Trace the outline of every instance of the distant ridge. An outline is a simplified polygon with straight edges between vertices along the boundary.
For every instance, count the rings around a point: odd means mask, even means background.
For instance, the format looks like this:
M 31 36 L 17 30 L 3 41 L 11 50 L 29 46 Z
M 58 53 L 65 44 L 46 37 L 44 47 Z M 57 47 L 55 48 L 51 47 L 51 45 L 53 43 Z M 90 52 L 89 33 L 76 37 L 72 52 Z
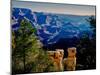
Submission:
M 83 34 L 85 33 L 83 32 L 88 33 L 88 34 L 91 39 L 93 33 L 87 21 L 86 23 L 86 19 L 90 17 L 88 16 L 84 16 L 70 15 L 60 14 L 56 14 L 41 12 L 33 12 L 32 10 L 23 8 L 13 8 L 12 11 L 12 28 L 13 30 L 17 30 L 20 26 L 20 23 L 21 19 L 27 19 L 32 25 L 32 26 L 36 28 L 37 30 L 36 34 L 37 36 L 44 45 L 52 44 L 57 43 L 60 39 L 65 38 L 69 39 L 72 38 L 76 38 L 78 39 L 82 37 L 82 33 Z

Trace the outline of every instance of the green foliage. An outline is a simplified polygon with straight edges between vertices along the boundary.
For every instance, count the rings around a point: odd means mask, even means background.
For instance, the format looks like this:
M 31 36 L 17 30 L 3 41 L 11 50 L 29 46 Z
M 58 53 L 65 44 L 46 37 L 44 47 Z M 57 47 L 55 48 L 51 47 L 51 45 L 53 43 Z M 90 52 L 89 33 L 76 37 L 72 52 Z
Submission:
M 12 65 L 16 68 L 14 68 L 16 72 L 16 69 L 18 69 L 18 67 L 22 67 L 23 68 L 23 72 L 25 72 L 25 70 L 26 66 L 25 68 L 26 62 L 26 58 L 28 54 L 27 53 L 28 51 L 32 51 L 33 50 L 33 46 L 36 39 L 36 38 L 33 33 L 34 33 L 34 29 L 30 23 L 24 19 L 25 20 L 22 20 L 20 24 L 20 28 L 15 32 L 13 30 L 12 38 L 12 45 L 13 43 L 13 39 L 15 43 L 15 48 L 13 48 L 12 56 L 13 56 L 14 65 Z M 18 65 L 22 63 L 23 63 L 22 65 Z M 14 40 L 13 38 L 14 36 L 15 38 Z
M 88 21 L 90 24 L 91 25 L 95 28 L 96 28 L 96 20 L 95 16 L 90 16 L 92 17 L 89 17 Z
M 89 17 L 87 20 L 90 24 L 92 29 L 93 27 L 94 31 L 95 33 L 96 31 L 96 17 L 94 16 Z
M 77 64 L 79 65 L 80 63 L 81 67 L 76 68 L 79 70 L 80 68 L 81 70 L 88 69 L 95 69 L 96 67 L 96 44 L 94 40 L 90 40 L 89 37 L 85 37 L 85 38 L 80 39 L 80 42 L 77 46 L 78 51 L 77 54 Z M 85 61 L 85 62 L 84 63 L 84 61 Z
M 24 73 L 39 72 L 43 72 L 54 71 L 53 63 L 51 60 L 50 61 L 48 56 L 46 52 L 47 51 L 45 51 L 37 45 L 40 45 L 38 44 L 38 40 L 34 33 L 36 32 L 36 29 L 32 27 L 32 26 L 27 20 L 23 19 L 20 24 L 20 26 L 18 30 L 16 31 L 12 31 L 12 69 L 13 74 L 20 73 Z M 13 46 L 14 44 L 15 46 L 14 48 Z M 52 66 L 52 70 L 51 68 Z
M 90 18 L 86 20 L 90 23 L 91 27 L 91 28 L 93 31 L 94 32 L 93 35 L 92 39 L 89 39 L 89 37 L 87 33 L 83 34 L 84 35 L 80 40 L 79 44 L 77 44 L 77 50 L 78 48 L 77 57 L 77 62 L 78 68 L 77 66 L 78 71 L 80 68 L 81 70 L 86 69 L 95 69 L 96 67 L 96 20 L 94 16 L 90 16 L 92 17 L 88 17 Z

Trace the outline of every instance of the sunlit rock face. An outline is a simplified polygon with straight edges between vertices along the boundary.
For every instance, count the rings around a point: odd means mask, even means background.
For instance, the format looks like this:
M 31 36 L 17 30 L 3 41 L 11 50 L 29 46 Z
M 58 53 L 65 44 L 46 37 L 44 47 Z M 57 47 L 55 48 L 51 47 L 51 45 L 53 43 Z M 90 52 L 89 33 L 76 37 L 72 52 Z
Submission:
M 76 68 L 76 48 L 74 47 L 70 47 L 72 48 L 68 48 L 67 52 L 68 50 L 68 57 L 64 58 L 64 65 L 66 70 L 70 71 L 74 71 Z
M 76 40 L 73 39 L 77 38 L 75 39 L 80 39 L 83 35 L 84 37 L 84 33 L 88 34 L 89 38 L 92 38 L 93 31 L 91 29 L 89 23 L 85 20 L 90 17 L 88 16 L 83 16 L 73 15 L 63 14 L 65 15 L 61 14 L 55 14 L 51 13 L 39 12 L 38 11 L 36 12 L 29 9 L 19 8 L 13 8 L 12 11 L 12 29 L 16 31 L 20 26 L 20 22 L 22 19 L 26 19 L 27 20 L 31 23 L 34 28 L 36 28 L 36 33 L 35 33 L 39 39 L 40 41 L 41 42 L 42 42 L 44 46 L 47 46 L 51 44 L 55 44 L 55 43 L 59 42 L 60 39 L 72 39 L 73 44 Z
M 56 51 L 47 51 L 48 56 L 49 55 L 51 61 L 52 59 L 55 69 L 55 71 L 63 71 L 63 62 L 64 50 L 62 49 L 56 49 Z

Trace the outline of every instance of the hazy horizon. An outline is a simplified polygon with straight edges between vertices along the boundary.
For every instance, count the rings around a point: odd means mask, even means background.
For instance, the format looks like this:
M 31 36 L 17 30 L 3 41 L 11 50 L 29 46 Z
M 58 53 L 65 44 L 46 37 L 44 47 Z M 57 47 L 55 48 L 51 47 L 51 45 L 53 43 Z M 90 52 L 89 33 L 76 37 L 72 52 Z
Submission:
M 95 12 L 95 6 L 85 5 L 76 5 L 72 4 L 74 5 L 70 4 L 61 4 L 57 3 L 59 4 L 55 3 L 45 3 L 41 2 L 43 3 L 38 2 L 34 2 L 20 1 L 12 1 L 12 7 L 15 8 L 13 7 L 20 8 L 25 8 L 30 9 L 35 12 L 40 12 L 51 13 L 62 14 L 77 15 L 84 16 L 97 15 L 95 14 L 96 10 Z

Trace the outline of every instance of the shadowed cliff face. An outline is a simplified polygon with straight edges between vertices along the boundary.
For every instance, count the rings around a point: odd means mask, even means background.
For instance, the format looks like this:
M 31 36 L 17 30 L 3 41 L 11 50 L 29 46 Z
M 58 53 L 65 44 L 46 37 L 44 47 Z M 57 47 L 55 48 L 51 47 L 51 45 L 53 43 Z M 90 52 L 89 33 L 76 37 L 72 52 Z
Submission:
M 59 14 L 46 13 L 42 12 L 35 12 L 29 9 L 17 8 L 13 8 L 12 11 L 12 28 L 13 30 L 17 30 L 20 26 L 20 23 L 21 19 L 25 19 L 29 21 L 32 25 L 32 26 L 36 28 L 36 33 L 35 33 L 39 39 L 44 45 L 45 46 L 47 46 L 51 44 L 55 44 L 61 41 L 61 39 L 64 40 L 65 44 L 66 45 L 66 42 L 65 41 L 70 42 L 71 42 L 71 43 L 67 43 L 68 46 L 70 46 L 70 44 L 72 44 L 72 47 L 75 41 L 76 43 L 78 39 L 79 40 L 82 36 L 83 38 L 84 34 L 87 34 L 90 39 L 92 38 L 93 32 L 91 28 L 89 27 L 91 27 L 87 21 L 85 20 L 90 16 L 85 16 L 71 15 L 65 14 L 67 15 Z

